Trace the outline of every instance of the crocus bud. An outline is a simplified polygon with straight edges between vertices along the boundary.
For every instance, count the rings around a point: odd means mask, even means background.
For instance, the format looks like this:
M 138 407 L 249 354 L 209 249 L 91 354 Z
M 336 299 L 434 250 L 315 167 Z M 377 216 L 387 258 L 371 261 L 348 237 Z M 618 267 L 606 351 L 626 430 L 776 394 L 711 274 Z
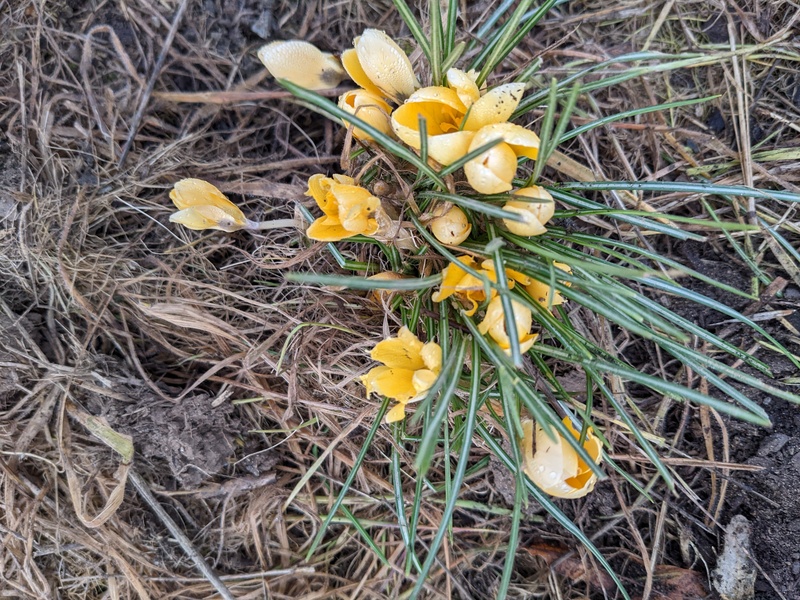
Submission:
M 430 224 L 431 231 L 437 240 L 447 245 L 457 245 L 467 239 L 471 231 L 471 226 L 463 210 L 457 206 L 453 206 L 443 215 L 432 220 Z
M 355 89 L 347 92 L 340 97 L 338 105 L 342 110 L 354 115 L 361 120 L 366 122 L 385 134 L 394 137 L 390 118 L 391 108 L 380 96 L 363 89 Z M 352 130 L 355 137 L 362 140 L 372 140 L 374 137 L 357 127 Z M 350 122 L 344 121 L 345 125 L 349 126 Z
M 170 221 L 181 224 L 187 228 L 195 230 L 212 229 L 230 232 L 246 229 L 258 229 L 258 223 L 248 220 L 239 208 L 234 204 L 218 189 L 208 182 L 198 179 L 184 179 L 177 182 L 170 194 L 170 198 L 179 210 L 170 216 Z
M 284 79 L 302 87 L 313 90 L 321 90 L 334 88 L 344 79 L 345 73 L 338 59 L 331 54 L 322 52 L 312 44 L 298 40 L 276 41 L 261 47 L 256 54 L 273 77 L 280 79 Z
M 523 200 L 510 200 L 503 208 L 508 211 L 516 213 L 523 217 L 524 222 L 515 221 L 508 219 L 503 219 L 503 223 L 512 233 L 522 236 L 536 236 L 544 233 L 548 230 L 543 226 L 553 217 L 555 205 L 552 197 L 548 191 L 538 185 L 518 190 L 513 195 L 534 199 L 533 203 Z
M 575 450 L 561 435 L 556 433 L 556 439 L 551 439 L 539 424 L 535 423 L 535 453 L 533 448 L 534 440 L 534 422 L 525 419 L 522 423 L 523 434 L 522 447 L 523 468 L 528 477 L 547 494 L 561 498 L 580 498 L 592 491 L 598 478 L 586 462 L 580 458 Z M 590 429 L 587 434 L 583 447 L 598 466 L 602 460 L 602 445 Z M 580 438 L 580 433 L 573 427 L 569 417 L 565 417 L 562 421 L 576 440 Z

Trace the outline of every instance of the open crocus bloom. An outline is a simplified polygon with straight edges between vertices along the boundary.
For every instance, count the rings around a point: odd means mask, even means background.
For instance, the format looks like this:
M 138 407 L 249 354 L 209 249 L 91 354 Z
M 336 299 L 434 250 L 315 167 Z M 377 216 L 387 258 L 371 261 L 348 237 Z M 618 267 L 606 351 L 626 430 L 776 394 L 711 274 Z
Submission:
M 438 291 L 432 294 L 431 299 L 435 302 L 440 302 L 454 295 L 461 301 L 469 304 L 470 308 L 464 312 L 468 316 L 473 316 L 477 310 L 479 304 L 487 300 L 486 290 L 483 280 L 461 268 L 460 264 L 472 268 L 492 282 L 497 282 L 497 276 L 492 260 L 483 261 L 478 269 L 476 261 L 470 256 L 459 256 L 458 259 L 459 263 L 450 263 L 442 272 L 442 282 Z M 532 281 L 530 277 L 511 269 L 505 269 L 509 289 L 513 288 L 516 282 L 526 285 Z M 493 299 L 497 294 L 496 289 L 489 287 L 490 294 L 489 299 Z
M 361 36 L 354 38 L 354 48 L 345 51 L 342 55 L 342 64 L 347 73 L 356 84 L 367 91 L 398 103 L 409 97 L 419 85 L 411 63 L 407 56 L 397 44 L 382 31 L 375 29 L 366 29 Z
M 522 423 L 523 435 L 522 446 L 523 468 L 528 477 L 547 494 L 561 498 L 580 498 L 593 491 L 597 478 L 586 462 L 579 457 L 577 453 L 562 436 L 556 433 L 557 440 L 550 439 L 539 424 L 535 423 L 535 453 L 533 449 L 534 435 L 534 422 L 525 419 Z M 583 447 L 598 466 L 602 460 L 602 444 L 589 428 Z M 577 441 L 581 433 L 574 428 L 569 417 L 564 417 L 563 422 Z
M 341 175 L 333 175 L 332 179 L 319 174 L 309 177 L 307 196 L 312 196 L 325 215 L 312 222 L 306 233 L 308 237 L 315 240 L 328 242 L 341 240 L 359 234 L 374 235 L 379 229 L 377 218 L 381 207 L 380 200 L 363 187 L 357 186 L 352 178 Z
M 377 344 L 370 353 L 371 359 L 385 364 L 372 369 L 360 379 L 366 388 L 367 396 L 374 392 L 395 400 L 399 403 L 388 412 L 386 419 L 388 423 L 403 420 L 407 403 L 421 400 L 436 380 L 441 369 L 442 355 L 440 346 L 434 342 L 423 343 L 407 327 L 402 327 L 398 333 L 397 337 L 385 339 Z
M 560 292 L 556 290 L 552 290 L 552 298 L 551 295 L 551 287 L 546 283 L 532 279 L 531 282 L 525 286 L 525 290 L 530 294 L 533 299 L 541 305 L 549 309 L 553 307 L 564 303 L 565 299 Z M 558 262 L 553 262 L 554 267 L 570 274 L 573 272 L 567 264 Z M 571 282 L 562 282 L 566 287 L 571 287 Z
M 497 295 L 489 302 L 484 319 L 478 326 L 479 332 L 484 335 L 488 332 L 491 337 L 506 354 L 510 354 L 511 344 L 506 328 L 506 321 L 501 298 Z M 539 335 L 530 332 L 532 324 L 532 315 L 530 310 L 516 300 L 512 300 L 513 313 L 520 353 L 528 352 Z
M 507 219 L 503 219 L 503 223 L 512 233 L 522 236 L 536 236 L 544 233 L 548 230 L 543 226 L 554 216 L 555 206 L 552 195 L 545 189 L 540 186 L 531 186 L 514 192 L 514 196 L 520 196 L 521 200 L 511 200 L 504 205 L 503 209 L 523 216 L 524 222 L 514 221 Z M 530 198 L 535 201 L 528 201 L 524 198 Z
M 276 41 L 261 47 L 256 54 L 273 77 L 286 80 L 305 88 L 313 90 L 321 90 L 334 88 L 344 79 L 345 73 L 339 61 L 332 55 L 321 51 L 313 45 L 307 42 L 298 40 Z
M 230 232 L 246 229 L 258 229 L 258 224 L 246 218 L 240 209 L 227 198 L 218 188 L 203 180 L 190 178 L 181 180 L 176 183 L 170 193 L 170 198 L 179 210 L 171 215 L 169 220 L 194 230 L 212 229 Z
M 525 84 L 514 83 L 498 86 L 482 96 L 470 74 L 452 68 L 447 75 L 449 87 L 439 86 L 426 87 L 416 91 L 392 115 L 392 126 L 400 139 L 417 150 L 422 148 L 419 127 L 420 117 L 426 121 L 428 155 L 441 164 L 448 165 L 467 154 L 474 139 L 483 127 L 506 122 L 521 100 Z M 478 146 L 488 143 L 492 139 L 487 139 Z M 517 166 L 514 158 L 514 171 Z

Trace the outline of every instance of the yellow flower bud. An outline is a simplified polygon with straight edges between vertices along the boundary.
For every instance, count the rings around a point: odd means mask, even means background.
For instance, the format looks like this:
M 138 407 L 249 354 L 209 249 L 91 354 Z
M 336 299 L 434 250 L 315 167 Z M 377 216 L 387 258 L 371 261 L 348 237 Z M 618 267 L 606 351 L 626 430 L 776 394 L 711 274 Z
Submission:
M 305 88 L 313 90 L 322 90 L 336 87 L 345 78 L 345 73 L 338 59 L 331 54 L 322 52 L 312 44 L 299 40 L 277 41 L 261 47 L 256 54 L 273 77 L 286 80 Z
M 177 182 L 170 194 L 170 198 L 179 210 L 171 215 L 169 220 L 194 230 L 212 229 L 230 232 L 246 229 L 258 229 L 258 224 L 247 219 L 240 209 L 234 204 L 217 188 L 208 182 L 198 179 L 184 179 Z
M 512 183 L 517 167 L 517 158 L 512 148 L 504 142 L 500 141 L 496 145 L 465 164 L 464 171 L 470 186 L 479 193 L 486 194 L 495 194 L 509 191 L 512 187 Z M 468 151 L 472 152 L 493 140 L 499 138 L 496 136 L 492 137 L 491 132 L 487 135 L 482 135 L 484 130 L 480 130 L 473 138 Z
M 540 200 L 540 202 L 530 202 L 523 200 L 511 200 L 504 205 L 503 209 L 518 214 L 524 218 L 524 222 L 514 221 L 507 219 L 503 219 L 503 223 L 512 233 L 522 236 L 536 236 L 544 233 L 548 230 L 543 226 L 553 217 L 555 206 L 551 193 L 539 186 L 532 186 L 515 191 L 513 195 Z
M 382 31 L 375 29 L 368 29 L 354 40 L 354 50 L 345 51 L 341 57 L 344 68 L 356 84 L 370 92 L 377 93 L 398 103 L 409 97 L 419 85 L 411 63 L 407 56 L 397 44 Z
M 555 497 L 572 499 L 583 497 L 594 489 L 597 477 L 586 462 L 579 457 L 577 453 L 560 434 L 555 434 L 557 439 L 551 439 L 539 424 L 535 423 L 535 453 L 533 448 L 534 438 L 534 423 L 527 419 L 522 422 L 523 435 L 522 444 L 523 470 L 530 479 L 546 493 Z M 602 461 L 602 445 L 590 428 L 587 434 L 583 446 L 589 455 L 598 466 Z M 562 421 L 576 440 L 580 438 L 580 432 L 574 428 L 569 417 L 565 417 Z
M 363 89 L 349 91 L 342 95 L 339 100 L 338 107 L 366 122 L 385 134 L 392 136 L 394 135 L 390 119 L 391 107 L 379 96 Z M 352 130 L 355 137 L 362 140 L 373 140 L 372 136 L 361 129 L 356 127 Z M 344 121 L 345 126 L 350 126 L 349 121 Z
M 468 238 L 471 231 L 471 226 L 463 210 L 457 206 L 453 206 L 443 215 L 432 220 L 430 224 L 431 230 L 436 239 L 447 245 L 458 245 Z
M 497 295 L 488 305 L 484 319 L 478 326 L 479 332 L 484 335 L 488 332 L 491 337 L 506 354 L 510 354 L 510 339 L 506 330 L 506 322 L 501 298 Z M 513 312 L 520 352 L 523 353 L 528 351 L 539 336 L 530 332 L 532 324 L 532 315 L 530 310 L 516 300 L 512 300 Z

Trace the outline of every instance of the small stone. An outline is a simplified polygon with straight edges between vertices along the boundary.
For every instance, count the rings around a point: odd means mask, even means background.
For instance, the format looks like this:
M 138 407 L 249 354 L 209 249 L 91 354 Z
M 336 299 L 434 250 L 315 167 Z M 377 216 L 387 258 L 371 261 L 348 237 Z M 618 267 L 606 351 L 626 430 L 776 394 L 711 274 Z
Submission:
M 794 562 L 792 565 L 791 570 L 793 575 L 798 576 L 796 575 L 800 575 L 800 562 Z
M 731 520 L 725 532 L 723 550 L 718 559 L 717 567 L 712 573 L 712 584 L 722 597 L 728 600 L 751 600 L 754 596 L 754 591 L 757 571 L 752 559 L 750 536 L 752 529 L 748 520 L 743 515 L 736 515 Z
M 763 457 L 779 452 L 790 439 L 788 435 L 780 433 L 775 433 L 766 437 L 762 442 L 756 454 Z

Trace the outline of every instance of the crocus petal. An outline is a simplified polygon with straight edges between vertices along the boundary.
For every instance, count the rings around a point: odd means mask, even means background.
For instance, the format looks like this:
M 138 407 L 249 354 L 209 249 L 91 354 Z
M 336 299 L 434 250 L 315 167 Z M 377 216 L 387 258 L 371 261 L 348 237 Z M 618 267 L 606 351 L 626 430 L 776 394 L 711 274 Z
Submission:
M 547 283 L 534 280 L 528 285 L 524 287 L 526 291 L 539 304 L 547 308 L 563 304 L 565 300 L 563 296 L 557 290 L 553 290 L 552 299 L 550 297 L 551 288 Z
M 354 46 L 362 69 L 371 82 L 380 89 L 383 95 L 397 102 L 401 102 L 412 94 L 419 86 L 410 61 L 407 56 L 397 44 L 382 31 L 375 29 L 366 29 L 362 35 L 354 40 Z
M 470 267 L 474 267 L 475 263 L 474 259 L 469 255 L 457 257 L 460 263 L 450 263 L 442 272 L 442 281 L 439 290 L 433 293 L 431 298 L 435 302 L 441 302 L 455 293 L 458 289 L 458 284 L 468 273 L 460 267 L 460 264 L 464 264 Z
M 467 239 L 472 229 L 470 224 L 463 210 L 457 206 L 453 206 L 443 215 L 434 219 L 430 223 L 431 231 L 437 240 L 447 245 L 457 245 Z
M 180 210 L 194 206 L 205 205 L 215 206 L 233 215 L 241 216 L 244 221 L 244 215 L 220 190 L 213 185 L 201 179 L 187 178 L 176 182 L 169 195 L 176 207 Z
M 324 216 L 317 219 L 310 225 L 306 231 L 307 237 L 316 241 L 329 242 L 339 241 L 355 235 L 353 232 L 349 231 L 343 227 L 338 217 Z
M 501 142 L 468 162 L 464 166 L 464 172 L 471 187 L 476 191 L 483 194 L 495 194 L 509 191 L 512 187 L 512 181 L 516 172 L 517 164 L 516 156 L 510 145 Z M 470 153 L 491 140 L 486 140 L 481 143 L 476 143 L 479 135 L 475 135 L 469 149 Z
M 354 115 L 385 134 L 390 136 L 394 135 L 390 120 L 391 107 L 379 96 L 362 89 L 348 91 L 340 97 L 338 105 L 342 110 Z M 353 134 L 356 138 L 364 140 L 372 140 L 373 136 L 358 128 L 353 128 Z M 345 120 L 344 124 L 349 127 L 350 123 Z
M 373 368 L 365 375 L 361 377 L 362 383 L 366 386 L 367 394 L 376 393 L 402 402 L 406 402 L 417 395 L 417 392 L 413 385 L 414 370 L 410 369 L 397 368 L 393 368 L 386 366 L 379 366 Z
M 446 76 L 449 87 L 455 91 L 464 105 L 468 108 L 480 98 L 480 92 L 475 80 L 470 74 L 456 68 L 452 68 L 447 71 Z
M 382 96 L 381 90 L 373 83 L 365 72 L 359 60 L 358 55 L 355 49 L 348 49 L 343 52 L 341 56 L 342 65 L 349 76 L 359 87 L 375 95 Z
M 386 423 L 391 423 L 403 420 L 405 418 L 406 404 L 404 403 L 398 403 L 387 413 L 386 418 Z
M 331 89 L 339 85 L 345 74 L 339 61 L 331 54 L 322 52 L 313 45 L 308 42 L 298 40 L 276 41 L 261 47 L 256 54 L 273 77 L 287 80 L 302 87 L 313 90 Z
M 522 97 L 525 85 L 521 83 L 512 83 L 501 85 L 491 90 L 473 104 L 469 110 L 463 129 L 476 132 L 484 126 L 506 122 L 516 109 Z
M 538 153 L 540 142 L 539 137 L 533 132 L 521 126 L 511 123 L 505 122 L 488 125 L 482 128 L 479 133 L 483 134 L 488 139 L 502 138 L 514 151 L 517 156 L 524 156 L 534 160 L 538 157 Z
M 423 361 L 428 370 L 437 373 L 440 371 L 442 364 L 442 350 L 440 346 L 433 342 L 429 342 L 424 344 L 421 350 L 420 354 Z
M 510 349 L 510 339 L 506 331 L 505 318 L 501 299 L 498 295 L 488 305 L 484 320 L 477 326 L 481 334 L 489 334 L 499 347 L 508 353 Z M 530 333 L 532 322 L 532 315 L 530 310 L 516 300 L 512 300 L 512 306 L 520 350 L 523 353 L 530 349 L 539 335 Z
M 442 165 L 447 166 L 460 159 L 468 153 L 471 142 L 474 137 L 474 133 L 467 131 L 459 131 L 454 133 L 432 136 L 428 136 L 427 146 L 428 156 Z
M 373 360 L 383 363 L 389 367 L 415 370 L 427 367 L 421 355 L 424 344 L 407 328 L 403 326 L 398 333 L 397 337 L 384 339 L 372 349 L 370 355 Z
M 192 230 L 198 230 L 211 229 L 232 232 L 240 230 L 246 226 L 246 222 L 237 222 L 225 211 L 215 206 L 206 205 L 204 206 L 194 206 L 184 209 L 172 214 L 169 218 L 170 222 L 178 223 Z
M 414 372 L 412 379 L 412 384 L 417 394 L 417 399 L 421 399 L 422 395 L 429 390 L 436 380 L 439 374 L 427 369 L 421 369 Z
M 508 219 L 502 219 L 503 223 L 510 232 L 520 236 L 530 237 L 544 234 L 547 230 L 537 218 L 534 213 L 529 210 L 529 204 L 522 201 L 509 201 L 503 206 L 503 210 L 515 213 L 521 216 L 524 221 L 519 221 Z
M 378 226 L 375 216 L 377 210 L 380 206 L 380 200 L 376 197 L 372 196 L 368 190 L 359 186 L 336 183 L 332 183 L 330 189 L 338 203 L 338 211 L 340 222 L 345 229 L 354 233 L 370 235 L 377 231 Z
M 552 195 L 544 188 L 540 186 L 533 186 L 520 189 L 514 192 L 514 195 L 536 200 L 539 202 L 528 202 L 528 210 L 536 217 L 538 221 L 544 225 L 553 217 L 555 210 L 555 204 Z

